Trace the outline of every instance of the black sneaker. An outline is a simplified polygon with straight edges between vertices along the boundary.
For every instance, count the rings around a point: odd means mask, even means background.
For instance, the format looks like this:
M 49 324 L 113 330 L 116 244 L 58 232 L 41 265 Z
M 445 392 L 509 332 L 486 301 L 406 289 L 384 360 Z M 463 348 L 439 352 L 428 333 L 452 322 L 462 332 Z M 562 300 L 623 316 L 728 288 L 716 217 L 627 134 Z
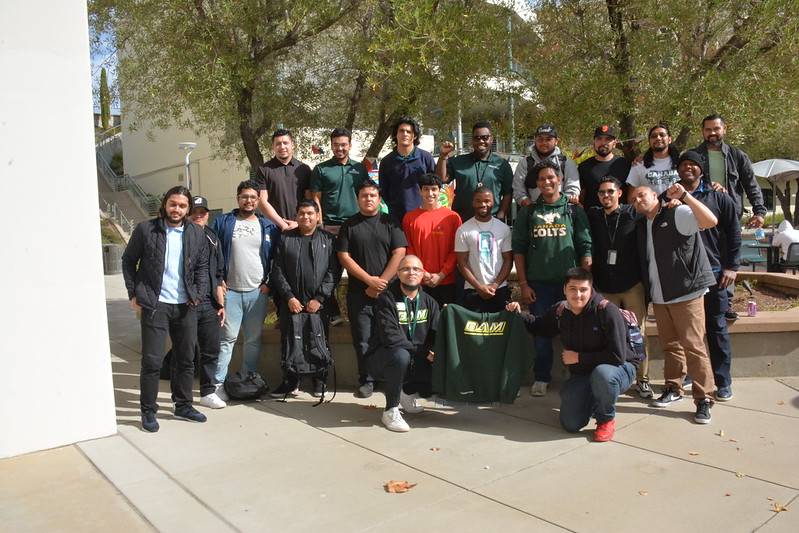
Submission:
M 183 405 L 175 408 L 174 415 L 177 418 L 183 419 L 194 422 L 203 423 L 207 421 L 207 417 L 202 413 L 198 411 L 190 405 Z
M 276 398 L 282 398 L 288 396 L 296 396 L 298 390 L 296 382 L 291 382 L 287 380 L 284 380 L 279 387 L 269 393 L 271 397 Z
M 148 432 L 154 433 L 159 431 L 160 426 L 156 418 L 156 414 L 151 412 L 145 412 L 147 413 L 142 413 L 141 417 L 142 429 Z
M 697 404 L 696 409 L 696 413 L 694 419 L 696 423 L 701 424 L 707 424 L 711 422 L 711 413 L 710 411 L 712 403 L 708 398 L 702 400 Z
M 371 397 L 374 391 L 374 386 L 373 382 L 366 382 L 360 386 L 358 390 L 355 394 L 356 397 L 361 398 L 367 398 Z
M 672 404 L 683 399 L 683 396 L 679 392 L 675 391 L 670 388 L 668 388 L 663 391 L 662 395 L 651 403 L 651 406 L 660 408 L 667 407 Z
M 325 389 L 325 382 L 319 378 L 313 377 L 313 389 L 312 396 L 317 398 L 321 397 Z
M 738 319 L 739 317 L 738 313 L 735 312 L 731 310 L 728 310 L 725 314 L 725 319 L 729 321 L 734 321 Z

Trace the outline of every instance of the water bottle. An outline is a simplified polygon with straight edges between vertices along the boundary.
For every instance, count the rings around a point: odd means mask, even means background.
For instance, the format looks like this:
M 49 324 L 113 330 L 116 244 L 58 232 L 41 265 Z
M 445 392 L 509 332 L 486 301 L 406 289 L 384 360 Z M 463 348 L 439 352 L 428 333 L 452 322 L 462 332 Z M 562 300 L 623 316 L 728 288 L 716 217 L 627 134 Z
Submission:
M 757 228 L 754 233 L 754 235 L 755 239 L 759 241 L 764 239 L 765 237 L 765 231 L 761 228 Z

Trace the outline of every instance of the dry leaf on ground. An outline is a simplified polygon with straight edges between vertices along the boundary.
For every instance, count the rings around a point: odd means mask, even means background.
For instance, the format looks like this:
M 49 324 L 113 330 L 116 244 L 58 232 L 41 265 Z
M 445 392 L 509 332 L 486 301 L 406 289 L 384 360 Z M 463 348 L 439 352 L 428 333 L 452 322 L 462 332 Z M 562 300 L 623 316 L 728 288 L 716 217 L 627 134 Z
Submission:
M 391 493 L 402 493 L 406 492 L 417 485 L 416 483 L 410 483 L 407 481 L 402 481 L 390 480 L 384 484 L 384 488 L 386 492 Z
M 741 478 L 745 477 L 745 474 L 741 472 L 737 472 L 735 473 L 736 477 Z
M 643 496 L 647 496 L 649 494 L 648 491 L 644 490 L 640 490 L 638 491 L 639 495 Z
M 717 436 L 724 437 L 725 433 L 723 429 L 720 430 L 720 431 L 716 433 Z
M 700 455 L 700 453 L 695 451 L 693 451 L 689 452 L 689 455 L 692 456 L 696 456 Z
M 727 441 L 731 442 L 736 443 L 738 442 L 736 439 L 732 438 L 731 438 Z
M 788 508 L 784 506 L 778 502 L 775 501 L 772 505 L 772 509 L 771 510 L 776 513 L 778 513 L 788 511 Z
M 777 402 L 777 405 L 781 405 L 779 406 L 785 405 L 785 402 L 781 400 Z
M 725 497 L 727 497 L 731 496 L 731 493 L 727 492 L 726 494 L 725 492 Z
M 436 447 L 432 447 L 431 446 L 430 451 L 436 452 L 440 451 L 440 448 Z

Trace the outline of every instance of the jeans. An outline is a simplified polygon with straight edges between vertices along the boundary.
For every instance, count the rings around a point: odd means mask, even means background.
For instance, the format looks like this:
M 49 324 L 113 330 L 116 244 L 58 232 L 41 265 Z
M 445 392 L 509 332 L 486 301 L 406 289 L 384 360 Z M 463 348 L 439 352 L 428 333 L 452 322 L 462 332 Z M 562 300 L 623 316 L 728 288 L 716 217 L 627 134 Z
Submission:
M 636 377 L 636 368 L 632 363 L 626 362 L 622 365 L 600 364 L 588 375 L 572 375 L 563 385 L 560 392 L 561 399 L 560 422 L 563 428 L 569 432 L 578 432 L 589 423 L 592 415 L 598 423 L 603 423 L 614 419 L 616 414 L 616 402 L 619 395 L 630 387 Z
M 220 346 L 220 335 L 221 329 L 216 309 L 209 302 L 200 305 L 197 310 L 197 336 L 200 355 L 200 392 L 202 397 L 215 392 L 216 386 L 215 374 L 217 369 Z
M 475 312 L 488 313 L 500 312 L 504 310 L 507 303 L 510 299 L 510 290 L 507 285 L 502 287 L 497 288 L 495 296 L 487 300 L 483 299 L 475 289 L 465 289 L 464 293 L 462 306 Z
M 241 372 L 257 371 L 260 352 L 263 327 L 268 308 L 268 296 L 260 292 L 260 287 L 250 291 L 244 292 L 228 290 L 225 297 L 225 308 L 226 316 L 222 331 L 218 361 L 215 378 L 217 383 L 223 383 L 227 375 L 234 346 L 239 334 L 240 329 L 243 329 L 244 341 Z
M 535 351 L 536 351 L 534 363 L 534 377 L 535 381 L 550 383 L 551 379 L 551 372 L 553 364 L 553 350 L 551 338 L 540 336 L 535 336 L 534 341 Z M 532 313 L 538 316 L 545 314 L 554 304 L 565 299 L 561 285 L 554 285 L 531 281 L 530 286 L 534 290 L 536 298 L 532 305 Z
M 353 345 L 356 355 L 360 385 L 374 381 L 370 375 L 366 360 L 369 352 L 369 343 L 374 325 L 374 314 L 373 310 L 376 300 L 367 296 L 362 292 L 350 289 L 347 293 L 347 308 Z
M 142 309 L 141 320 L 142 356 L 140 378 L 140 404 L 142 413 L 154 413 L 158 411 L 157 399 L 160 372 L 166 352 L 166 339 L 168 334 L 172 342 L 173 360 L 174 369 L 171 378 L 172 399 L 176 407 L 191 405 L 194 367 L 194 349 L 197 330 L 196 310 L 186 304 L 170 304 L 158 302 L 155 309 Z
M 383 388 L 386 398 L 386 410 L 398 406 L 404 379 L 411 360 L 411 356 L 409 352 L 402 348 L 385 348 L 381 347 L 371 354 L 368 361 L 370 373 L 376 379 L 384 382 Z
M 730 386 L 732 382 L 731 373 L 731 362 L 732 358 L 731 343 L 725 313 L 730 309 L 728 288 L 720 288 L 716 285 L 709 288 L 709 292 L 704 297 L 704 302 L 706 331 L 710 360 L 716 388 Z

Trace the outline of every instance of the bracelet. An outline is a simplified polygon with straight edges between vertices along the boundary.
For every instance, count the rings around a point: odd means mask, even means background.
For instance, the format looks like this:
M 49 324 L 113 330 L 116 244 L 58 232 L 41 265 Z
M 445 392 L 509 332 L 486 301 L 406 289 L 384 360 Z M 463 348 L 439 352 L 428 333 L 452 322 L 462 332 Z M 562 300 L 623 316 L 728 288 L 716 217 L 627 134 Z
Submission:
M 678 199 L 682 202 L 684 202 L 684 200 L 687 195 L 687 191 L 684 191 L 680 198 Z

